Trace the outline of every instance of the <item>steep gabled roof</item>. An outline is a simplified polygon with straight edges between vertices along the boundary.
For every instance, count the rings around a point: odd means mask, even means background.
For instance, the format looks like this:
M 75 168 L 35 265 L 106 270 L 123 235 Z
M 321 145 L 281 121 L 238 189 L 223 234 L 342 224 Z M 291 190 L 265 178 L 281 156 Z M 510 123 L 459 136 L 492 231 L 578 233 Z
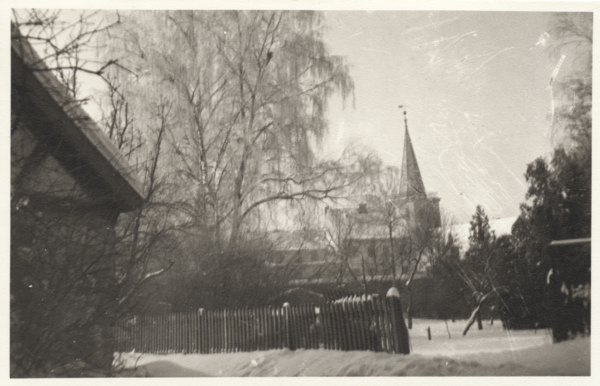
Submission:
M 110 189 L 115 202 L 122 211 L 128 211 L 140 206 L 142 202 L 142 188 L 136 177 L 135 172 L 114 144 L 102 131 L 77 102 L 70 97 L 65 87 L 58 81 L 35 51 L 27 39 L 22 37 L 16 26 L 11 24 L 11 79 L 13 86 L 18 85 L 19 92 L 25 93 L 29 99 L 44 116 L 44 120 L 48 122 L 47 129 L 56 131 L 77 152 L 79 157 L 93 168 L 101 180 Z
M 414 199 L 427 198 L 426 192 L 414 150 L 412 144 L 408 129 L 406 117 L 406 111 L 405 114 L 405 136 L 401 172 L 401 176 L 399 196 L 409 201 Z

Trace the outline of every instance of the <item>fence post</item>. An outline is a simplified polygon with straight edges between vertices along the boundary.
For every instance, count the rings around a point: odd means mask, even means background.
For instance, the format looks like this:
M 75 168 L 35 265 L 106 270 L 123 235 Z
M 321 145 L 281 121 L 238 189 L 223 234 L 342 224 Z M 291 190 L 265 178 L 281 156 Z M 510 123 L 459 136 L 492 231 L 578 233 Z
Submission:
M 244 307 L 243 309 L 244 321 L 244 329 L 243 327 L 245 339 L 244 346 L 244 351 L 249 352 L 247 351 L 251 351 L 250 345 L 251 343 L 251 337 L 250 332 L 251 334 L 250 325 L 250 315 L 248 307 Z
M 343 303 L 344 315 L 344 319 L 346 323 L 348 334 L 349 350 L 352 351 L 357 350 L 357 345 L 359 333 L 358 328 L 354 314 L 352 304 L 353 306 L 354 298 L 352 294 L 350 297 L 346 298 Z
M 295 350 L 295 345 L 293 340 L 292 325 L 290 311 L 290 305 L 286 302 L 283 306 L 283 314 L 285 329 L 285 344 L 287 348 L 291 350 Z
M 250 351 L 256 351 L 257 349 L 257 344 L 258 336 L 257 331 L 256 314 L 257 309 L 255 308 L 250 308 L 250 325 L 249 323 L 250 330 L 251 342 Z
M 352 351 L 354 348 L 353 340 L 354 340 L 353 327 L 354 327 L 352 323 L 351 316 L 348 303 L 349 302 L 348 297 L 343 299 L 340 305 L 341 316 L 342 330 L 344 331 L 344 335 L 346 339 L 345 351 Z
M 280 349 L 284 347 L 284 343 L 285 339 L 284 333 L 282 325 L 282 319 L 283 307 L 278 307 L 275 312 L 275 321 L 277 333 L 277 346 L 274 348 Z
M 334 332 L 335 328 L 334 311 L 331 302 L 328 302 L 323 304 L 322 311 L 322 315 L 324 323 L 324 329 L 326 338 L 326 342 L 325 348 L 330 350 L 334 350 L 338 348 L 335 340 L 336 336 Z
M 362 309 L 364 302 L 361 297 L 357 296 L 353 302 L 352 307 L 353 305 L 355 317 L 359 331 L 358 342 L 358 350 L 368 350 L 367 338 L 368 326 L 363 315 Z
M 204 309 L 199 307 L 198 312 L 198 352 L 200 353 L 204 353 L 204 346 L 205 342 L 204 335 L 204 329 L 205 325 L 204 318 Z
M 401 354 L 410 354 L 408 329 L 407 328 L 403 316 L 399 292 L 396 287 L 391 287 L 386 296 L 390 303 L 392 323 L 392 335 L 394 351 Z
M 343 317 L 342 310 L 342 305 L 341 301 L 336 301 L 333 303 L 334 317 L 335 318 L 334 331 L 336 332 L 338 345 L 338 350 L 347 351 L 346 344 L 346 330 L 342 321 Z
M 382 336 L 382 350 L 386 352 L 391 353 L 389 335 L 389 322 L 390 318 L 389 313 L 389 308 L 385 297 L 377 297 L 377 305 L 379 312 L 379 324 Z
M 299 333 L 299 338 L 297 342 L 297 348 L 304 349 L 308 348 L 307 343 L 307 320 L 306 305 L 302 304 L 296 308 L 298 317 L 297 316 L 299 330 L 300 334 Z

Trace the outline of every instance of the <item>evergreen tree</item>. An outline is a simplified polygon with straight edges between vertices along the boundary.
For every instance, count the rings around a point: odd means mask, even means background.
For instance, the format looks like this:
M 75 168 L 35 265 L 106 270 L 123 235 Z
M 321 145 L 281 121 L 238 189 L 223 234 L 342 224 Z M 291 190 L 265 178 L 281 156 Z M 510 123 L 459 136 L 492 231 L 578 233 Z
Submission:
M 456 270 L 460 260 L 460 246 L 455 242 L 455 238 L 450 232 L 444 244 L 439 248 L 434 248 L 431 264 L 431 275 L 436 284 L 433 296 L 434 307 L 437 312 L 437 317 L 444 319 L 454 319 L 464 314 L 467 305 L 466 300 L 464 295 L 466 286 L 461 277 L 456 274 Z
M 493 249 L 496 237 L 494 231 L 490 229 L 489 219 L 483 208 L 479 205 L 478 205 L 470 223 L 469 240 L 469 248 L 465 257 L 465 263 L 473 270 L 480 272 L 485 271 L 489 254 Z
M 467 333 L 471 325 L 477 320 L 479 330 L 483 329 L 482 322 L 482 309 L 486 300 L 492 298 L 497 302 L 502 293 L 507 289 L 501 282 L 502 263 L 501 255 L 497 246 L 497 240 L 494 232 L 489 225 L 489 219 L 484 210 L 481 206 L 477 206 L 476 211 L 472 218 L 469 239 L 469 248 L 466 253 L 464 261 L 458 264 L 458 273 L 468 287 L 472 292 L 472 301 L 475 307 L 467 324 L 463 332 L 463 336 Z
M 548 284 L 553 280 L 559 280 L 567 297 L 573 296 L 572 287 L 590 285 L 589 248 L 577 248 L 553 261 L 551 253 L 556 253 L 547 247 L 554 240 L 559 240 L 591 237 L 591 150 L 592 128 L 591 108 L 592 98 L 591 73 L 592 14 L 559 14 L 551 27 L 552 54 L 556 56 L 567 54 L 574 59 L 565 75 L 557 81 L 559 101 L 555 119 L 551 122 L 554 132 L 562 133 L 562 139 L 548 160 L 541 157 L 528 165 L 525 177 L 529 186 L 526 196 L 526 202 L 521 205 L 521 213 L 512 230 L 520 270 L 514 274 L 522 297 L 522 305 L 527 308 L 527 317 L 539 323 L 547 323 L 549 319 L 550 303 L 547 295 L 549 290 Z M 568 298 L 563 301 L 570 302 Z

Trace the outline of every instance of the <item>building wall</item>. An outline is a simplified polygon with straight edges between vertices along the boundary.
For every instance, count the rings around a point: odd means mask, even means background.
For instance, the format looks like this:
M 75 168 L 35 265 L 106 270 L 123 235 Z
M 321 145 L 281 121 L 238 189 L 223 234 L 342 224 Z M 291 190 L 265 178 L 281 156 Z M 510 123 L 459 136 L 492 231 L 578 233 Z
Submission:
M 92 366 L 108 369 L 112 362 L 112 349 L 110 344 L 111 304 L 116 297 L 114 272 L 115 266 L 113 222 L 99 216 L 56 211 L 41 211 L 28 206 L 21 208 L 11 216 L 11 315 L 16 316 L 16 324 L 11 326 L 11 343 L 36 354 L 35 360 L 56 367 L 79 359 Z
M 34 367 L 43 376 L 65 364 L 78 360 L 99 368 L 110 369 L 113 358 L 111 343 L 111 308 L 107 305 L 114 301 L 115 276 L 114 227 L 119 211 L 109 191 L 102 184 L 90 166 L 80 161 L 76 151 L 57 136 L 53 128 L 44 123 L 43 116 L 18 88 L 13 87 L 13 95 L 19 95 L 20 105 L 13 103 L 11 109 L 11 369 Z M 14 376 L 33 375 L 15 372 Z

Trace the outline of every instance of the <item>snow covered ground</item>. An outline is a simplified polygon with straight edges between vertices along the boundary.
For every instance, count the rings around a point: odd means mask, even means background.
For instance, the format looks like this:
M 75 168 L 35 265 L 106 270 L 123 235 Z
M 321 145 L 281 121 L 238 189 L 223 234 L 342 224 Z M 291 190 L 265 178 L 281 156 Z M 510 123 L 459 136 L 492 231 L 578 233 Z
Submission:
M 359 351 L 349 352 L 322 350 L 279 350 L 217 354 L 182 354 L 156 355 L 133 353 L 122 354 L 120 358 L 128 369 L 126 373 L 130 376 L 171 377 L 196 377 L 203 376 L 232 377 L 255 376 L 382 376 L 418 375 L 427 376 L 450 375 L 454 376 L 557 375 L 590 375 L 590 361 L 591 341 L 589 337 L 555 345 L 551 344 L 551 336 L 547 330 L 504 331 L 498 321 L 493 326 L 486 322 L 482 331 L 478 331 L 475 324 L 465 338 L 461 334 L 465 321 L 448 322 L 448 328 L 443 321 L 425 320 L 415 320 L 410 334 L 411 338 L 412 354 L 408 356 Z M 432 340 L 427 340 L 427 326 L 431 327 Z

